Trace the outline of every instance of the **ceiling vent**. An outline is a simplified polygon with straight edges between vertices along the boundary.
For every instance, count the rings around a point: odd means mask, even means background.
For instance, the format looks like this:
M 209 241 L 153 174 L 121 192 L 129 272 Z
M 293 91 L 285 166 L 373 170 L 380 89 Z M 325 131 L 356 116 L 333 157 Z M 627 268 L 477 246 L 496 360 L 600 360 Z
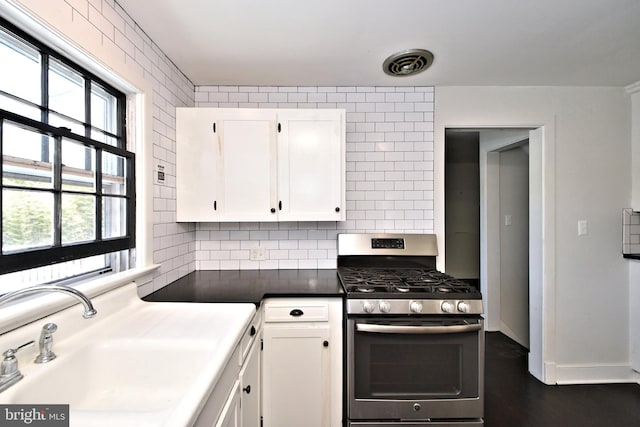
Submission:
M 384 61 L 383 68 L 385 73 L 392 76 L 407 76 L 419 73 L 427 69 L 432 65 L 434 58 L 433 54 L 429 51 L 422 49 L 410 49 L 396 53 L 390 56 Z

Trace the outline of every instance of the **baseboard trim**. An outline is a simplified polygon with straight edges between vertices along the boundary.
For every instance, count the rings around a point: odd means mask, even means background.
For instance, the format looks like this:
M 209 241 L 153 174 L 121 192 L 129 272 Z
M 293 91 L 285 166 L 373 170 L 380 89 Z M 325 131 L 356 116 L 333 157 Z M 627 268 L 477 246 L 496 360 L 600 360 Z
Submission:
M 576 384 L 595 384 L 618 383 L 638 383 L 640 380 L 640 376 L 637 372 L 633 371 L 630 365 L 556 365 L 555 369 L 556 383 L 561 385 Z

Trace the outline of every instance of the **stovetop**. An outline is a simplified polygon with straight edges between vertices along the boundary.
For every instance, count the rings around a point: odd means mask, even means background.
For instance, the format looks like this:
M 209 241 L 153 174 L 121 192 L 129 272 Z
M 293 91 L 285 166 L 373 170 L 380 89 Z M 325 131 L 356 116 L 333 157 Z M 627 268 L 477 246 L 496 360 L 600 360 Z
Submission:
M 346 307 L 348 316 L 363 316 L 445 315 L 449 316 L 472 315 L 476 316 L 483 313 L 481 293 L 475 286 L 436 270 L 437 244 L 436 236 L 432 234 L 370 234 L 364 233 L 350 234 L 338 234 L 338 276 L 347 294 Z
M 349 297 L 362 298 L 444 298 L 458 294 L 465 299 L 481 299 L 480 293 L 475 286 L 434 269 L 408 268 L 391 268 L 351 267 L 339 267 L 338 272 L 341 281 Z

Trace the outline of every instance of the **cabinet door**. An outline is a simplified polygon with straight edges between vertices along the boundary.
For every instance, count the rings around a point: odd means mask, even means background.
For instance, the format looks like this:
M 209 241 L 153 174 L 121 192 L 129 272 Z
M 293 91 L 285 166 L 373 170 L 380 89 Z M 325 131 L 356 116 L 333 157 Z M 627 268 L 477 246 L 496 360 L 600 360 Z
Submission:
M 214 133 L 213 124 L 215 120 L 215 109 L 205 108 L 176 108 L 176 189 L 177 221 L 217 221 L 219 217 L 218 204 L 218 191 L 220 163 L 220 141 Z
M 281 127 L 278 137 L 278 173 L 279 219 L 285 221 L 340 221 L 345 219 L 345 185 L 344 110 L 279 110 L 278 121 Z
M 240 420 L 240 405 L 241 399 L 239 381 L 236 381 L 229 397 L 214 427 L 241 427 Z
M 241 423 L 242 427 L 260 427 L 260 399 L 261 389 L 260 366 L 260 339 L 256 338 L 246 358 L 240 373 L 241 401 Z
M 331 374 L 331 362 L 329 346 L 330 328 L 328 323 L 321 323 L 286 325 L 280 324 L 265 324 L 263 331 L 264 342 L 263 361 L 264 370 L 263 399 L 263 415 L 265 427 L 324 427 L 331 426 Z
M 275 112 L 267 110 L 241 109 L 222 109 L 217 111 L 216 126 L 221 145 L 222 174 L 221 179 L 221 221 L 277 221 L 276 201 L 276 131 Z

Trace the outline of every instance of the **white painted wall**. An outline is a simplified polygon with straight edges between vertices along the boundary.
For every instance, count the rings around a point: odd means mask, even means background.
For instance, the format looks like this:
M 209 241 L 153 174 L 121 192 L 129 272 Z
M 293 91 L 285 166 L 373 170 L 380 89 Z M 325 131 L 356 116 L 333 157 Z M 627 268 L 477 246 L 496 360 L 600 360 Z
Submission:
M 525 347 L 529 347 L 529 235 L 529 159 L 527 142 L 526 147 L 519 146 L 499 152 L 500 230 L 500 330 L 508 336 Z
M 622 88 L 534 87 L 438 87 L 436 93 L 435 152 L 435 204 L 436 234 L 443 243 L 443 193 L 441 160 L 445 127 L 544 127 L 542 205 L 544 222 L 543 235 L 543 342 L 544 378 L 546 382 L 588 382 L 629 380 L 631 376 L 629 356 L 629 311 L 628 264 L 621 256 L 621 209 L 630 202 L 631 187 L 630 100 Z M 589 235 L 578 237 L 576 222 L 585 218 L 589 223 Z M 620 303 L 603 304 L 604 299 Z
M 630 292 L 629 290 L 630 328 L 630 356 L 633 369 L 640 372 L 640 261 L 635 260 L 631 260 L 629 271 L 630 276 L 629 280 Z M 636 211 L 640 211 L 640 82 L 639 82 L 627 88 L 631 98 L 632 106 L 632 183 L 632 206 Z

